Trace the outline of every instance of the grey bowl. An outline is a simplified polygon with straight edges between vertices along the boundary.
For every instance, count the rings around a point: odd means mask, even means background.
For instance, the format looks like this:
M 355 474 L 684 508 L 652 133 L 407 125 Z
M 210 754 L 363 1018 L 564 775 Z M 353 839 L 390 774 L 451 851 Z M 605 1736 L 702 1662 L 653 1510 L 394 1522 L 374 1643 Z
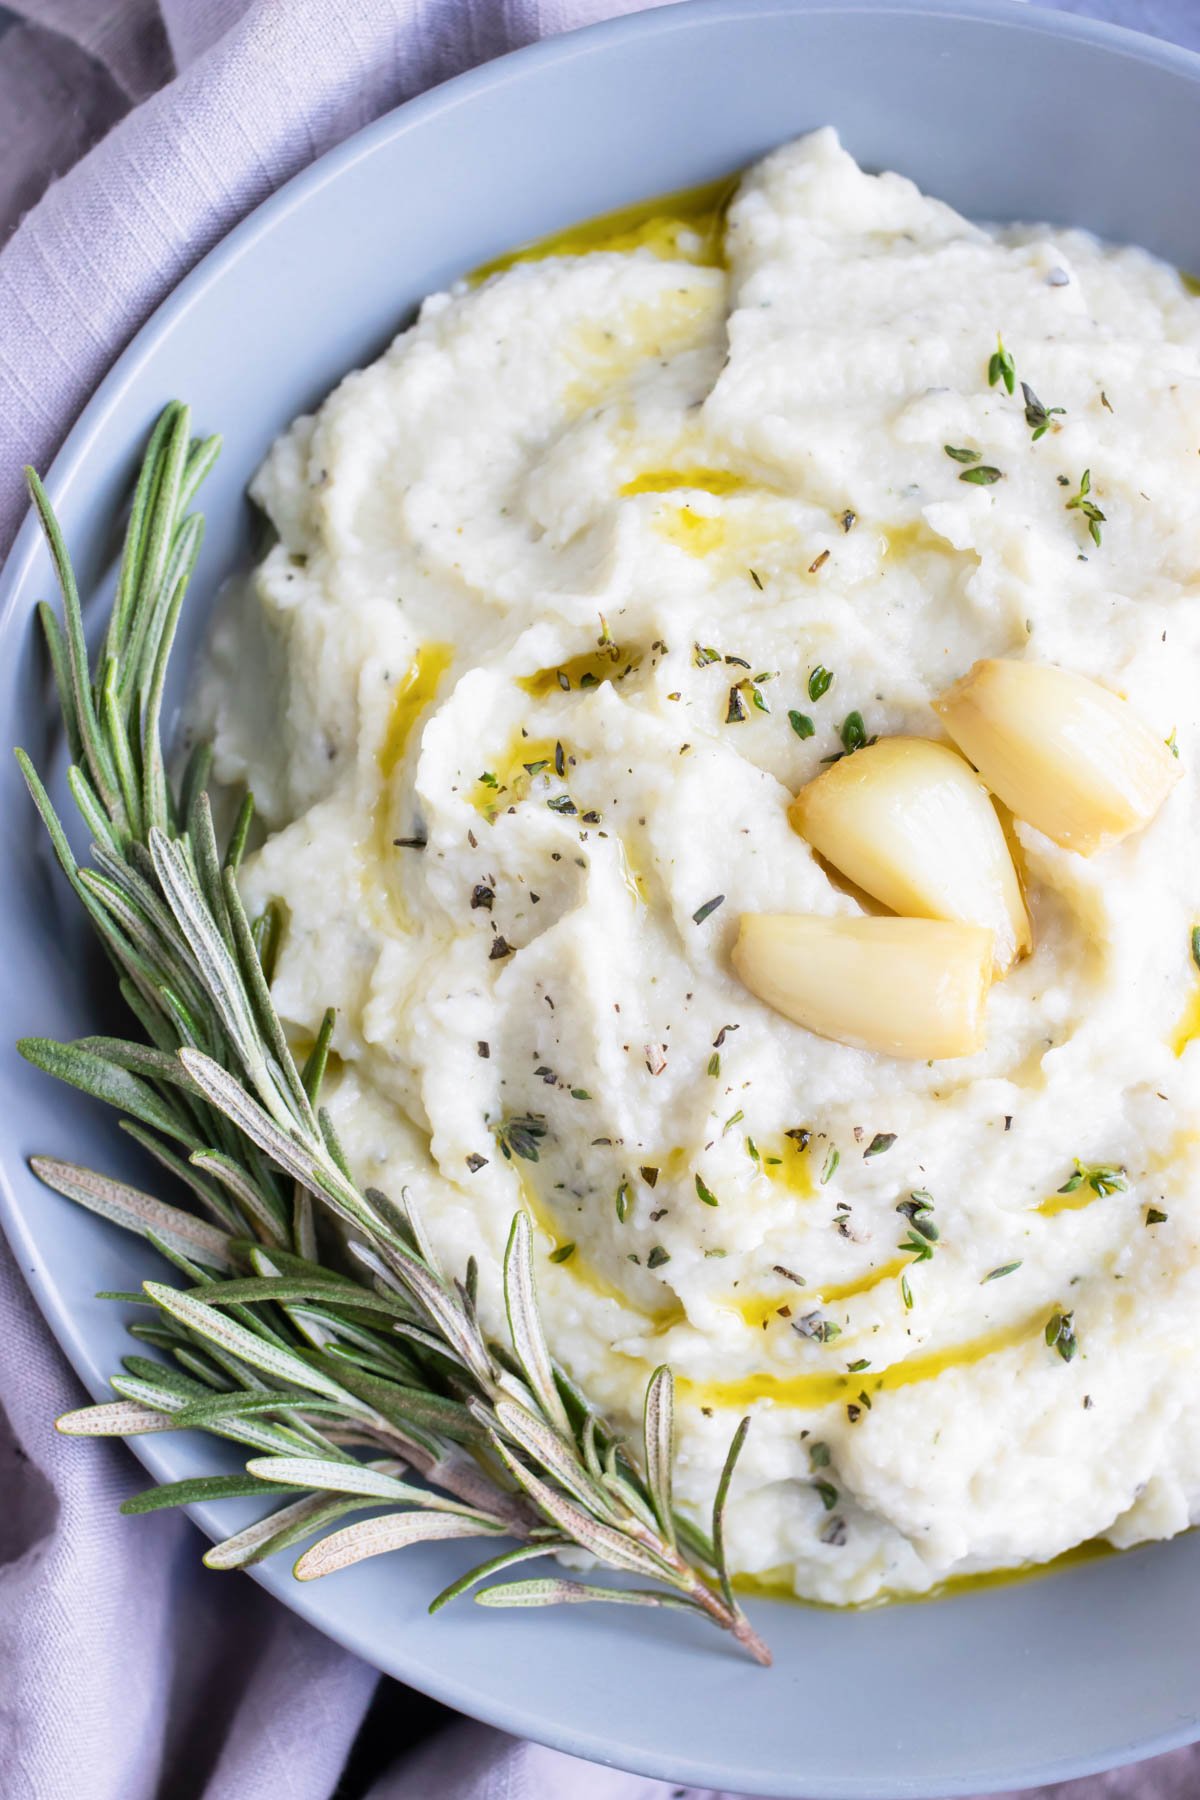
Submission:
M 1113 29 L 996 0 L 806 4 L 801 0 L 699 0 L 548 42 L 453 82 L 381 121 L 290 184 L 207 257 L 126 351 L 70 436 L 49 481 L 88 592 L 112 567 L 111 521 L 150 422 L 167 397 L 189 398 L 202 428 L 225 432 L 226 452 L 203 497 L 209 525 L 189 628 L 194 644 L 208 594 L 247 555 L 251 523 L 243 486 L 274 434 L 353 366 L 377 353 L 420 297 L 508 246 L 636 198 L 718 176 L 805 129 L 832 121 L 866 165 L 895 167 L 973 216 L 1077 223 L 1200 269 L 1200 58 Z M 565 1749 L 663 1777 L 760 1794 L 867 1800 L 1009 1789 L 1114 1765 L 1200 1737 L 1200 1538 L 1193 1536 L 1018 1585 L 854 1615 L 769 1603 L 753 1608 L 778 1654 L 766 1675 L 672 1616 L 592 1612 L 486 1615 L 465 1604 L 429 1621 L 423 1601 L 466 1563 L 453 1549 L 414 1551 L 301 1589 L 282 1563 L 258 1578 L 311 1622 L 381 1668 L 466 1712 Z M 51 1327 L 94 1396 L 127 1347 L 121 1311 L 91 1297 L 159 1272 L 153 1254 L 37 1186 L 23 1160 L 43 1149 L 137 1174 L 111 1118 L 89 1103 L 73 1103 L 4 1048 L 0 1055 L 2 1209 L 8 1233 Z M 41 856 L 33 813 L 7 756 L 0 765 L 0 900 L 5 932 L 0 988 L 4 1036 L 95 1030 L 103 993 L 86 935 Z M 53 587 L 49 563 L 28 524 L 7 566 L 0 603 L 0 739 L 46 753 L 48 713 L 29 609 Z M 221 1466 L 212 1442 L 169 1437 L 138 1440 L 137 1452 L 156 1477 L 173 1478 Z M 250 1513 L 242 1504 L 195 1514 L 213 1536 L 236 1528 Z

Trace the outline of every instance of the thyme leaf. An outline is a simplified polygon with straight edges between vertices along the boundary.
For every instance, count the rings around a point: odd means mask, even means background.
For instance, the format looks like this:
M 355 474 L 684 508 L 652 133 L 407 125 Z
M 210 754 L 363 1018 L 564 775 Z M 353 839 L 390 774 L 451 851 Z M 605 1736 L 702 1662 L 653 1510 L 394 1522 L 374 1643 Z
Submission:
M 1100 1197 L 1128 1189 L 1124 1169 L 1103 1165 L 1087 1166 L 1076 1160 L 1074 1171 L 1056 1192 L 1063 1195 L 1073 1194 L 1086 1184 Z
M 545 1121 L 541 1115 L 525 1114 L 498 1122 L 494 1128 L 494 1135 L 504 1157 L 509 1160 L 515 1157 L 534 1163 L 539 1162 L 539 1145 L 548 1133 Z
M 1002 383 L 1008 394 L 1013 395 L 1015 387 L 1015 366 L 1012 356 L 1005 347 L 1002 339 L 998 334 L 997 347 L 989 359 L 987 377 L 989 387 Z
M 1022 380 L 1021 387 L 1025 402 L 1024 415 L 1032 434 L 1032 441 L 1036 442 L 1049 431 L 1056 416 L 1065 416 L 1066 409 L 1061 407 L 1045 407 L 1029 384 Z
M 1098 548 L 1102 543 L 1101 527 L 1106 521 L 1106 514 L 1089 498 L 1091 487 L 1090 469 L 1085 469 L 1082 475 L 1078 491 L 1065 502 L 1065 510 L 1079 510 L 1087 521 L 1089 533 Z
M 1072 1361 L 1078 1350 L 1078 1343 L 1074 1328 L 1074 1312 L 1055 1312 L 1046 1324 L 1044 1335 L 1046 1345 L 1056 1350 L 1059 1356 L 1066 1362 Z
M 1002 472 L 994 466 L 981 464 L 977 466 L 963 470 L 958 477 L 960 481 L 981 486 L 990 486 L 1002 479 Z

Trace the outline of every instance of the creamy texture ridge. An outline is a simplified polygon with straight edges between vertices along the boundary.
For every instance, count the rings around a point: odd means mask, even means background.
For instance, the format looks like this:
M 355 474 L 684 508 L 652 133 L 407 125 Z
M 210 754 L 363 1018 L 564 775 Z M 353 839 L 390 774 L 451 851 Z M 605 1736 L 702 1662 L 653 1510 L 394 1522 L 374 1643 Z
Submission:
M 497 1318 L 498 1263 L 515 1208 L 535 1218 L 542 1307 L 553 1351 L 595 1400 L 632 1431 L 650 1371 L 669 1361 L 679 1382 L 678 1500 L 703 1515 L 738 1417 L 754 1415 L 729 1511 L 731 1556 L 742 1573 L 830 1603 L 925 1591 L 953 1576 L 1046 1560 L 1097 1536 L 1121 1545 L 1182 1530 L 1200 1504 L 1200 1049 L 1189 934 L 1200 913 L 1200 306 L 1169 267 L 1071 231 L 978 229 L 895 175 L 869 176 L 823 131 L 771 155 L 744 178 L 728 211 L 723 264 L 696 222 L 626 233 L 619 249 L 529 260 L 425 304 L 417 323 L 278 442 L 253 487 L 279 536 L 254 576 L 253 600 L 220 626 L 202 697 L 224 780 L 250 780 L 271 831 L 244 873 L 249 906 L 281 901 L 287 922 L 273 993 L 299 1043 L 338 1008 L 329 1102 L 358 1179 L 393 1192 L 410 1185 L 448 1267 L 480 1257 L 483 1305 Z M 838 751 L 850 713 L 868 733 L 943 737 L 930 701 L 983 656 L 1055 662 L 1109 685 L 1179 754 L 1182 778 L 1148 829 L 1086 859 L 1013 822 L 1034 948 L 989 994 L 986 1048 L 963 1060 L 906 1063 L 822 1040 L 765 1008 L 736 981 L 728 954 L 743 911 L 853 914 L 864 907 L 788 825 L 788 801 Z M 1016 369 L 1015 393 L 987 375 L 999 333 Z M 1104 524 L 1097 544 L 1077 497 L 1085 469 Z M 1065 1314 L 1076 1352 L 1046 1339 Z

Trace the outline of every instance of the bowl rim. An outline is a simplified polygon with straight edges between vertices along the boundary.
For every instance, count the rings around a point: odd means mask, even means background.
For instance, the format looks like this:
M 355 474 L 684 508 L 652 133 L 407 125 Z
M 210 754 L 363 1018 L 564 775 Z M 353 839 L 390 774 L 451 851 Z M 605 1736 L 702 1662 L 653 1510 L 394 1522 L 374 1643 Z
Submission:
M 838 17 L 889 15 L 975 20 L 1116 51 L 1126 58 L 1186 76 L 1200 92 L 1200 53 L 1143 32 L 1022 0 L 674 0 L 539 40 L 467 70 L 406 101 L 355 132 L 288 179 L 212 245 L 138 326 L 68 430 L 43 479 L 57 507 L 63 505 L 86 476 L 106 426 L 125 393 L 180 317 L 203 302 L 210 288 L 283 218 L 354 166 L 434 117 L 471 103 L 478 93 L 498 91 L 537 66 L 564 67 L 600 46 L 657 35 L 682 34 L 715 22 L 793 14 Z M 586 1760 L 677 1784 L 742 1789 L 735 1753 L 722 1768 L 677 1752 L 615 1750 L 601 1728 L 561 1727 L 531 1704 L 521 1709 L 443 1668 L 430 1668 L 416 1652 L 416 1666 L 393 1676 L 461 1714 Z M 0 1161 L 0 1221 L 15 1261 L 57 1343 L 93 1400 L 109 1397 L 109 1386 L 41 1251 L 3 1165 Z M 1009 1792 L 1085 1776 L 1178 1749 L 1200 1739 L 1200 1702 L 1194 1718 L 1118 1750 L 1016 1765 L 1005 1778 Z M 313 1620 L 288 1566 L 260 1564 L 243 1571 L 307 1622 L 347 1650 L 377 1667 L 376 1654 L 350 1622 Z M 37 522 L 30 507 L 0 571 L 0 633 L 6 631 L 43 546 Z M 896 1800 L 927 1800 L 979 1794 L 977 1779 L 940 1779 L 934 1787 L 896 1775 L 886 1792 Z M 825 1783 L 820 1798 L 807 1788 L 808 1800 L 880 1800 L 880 1785 L 849 1774 Z M 168 1457 L 152 1435 L 124 1441 L 156 1481 L 172 1478 Z M 210 1541 L 224 1537 L 228 1529 L 212 1505 L 194 1504 L 184 1509 Z M 754 1791 L 788 1800 L 798 1790 L 774 1782 Z

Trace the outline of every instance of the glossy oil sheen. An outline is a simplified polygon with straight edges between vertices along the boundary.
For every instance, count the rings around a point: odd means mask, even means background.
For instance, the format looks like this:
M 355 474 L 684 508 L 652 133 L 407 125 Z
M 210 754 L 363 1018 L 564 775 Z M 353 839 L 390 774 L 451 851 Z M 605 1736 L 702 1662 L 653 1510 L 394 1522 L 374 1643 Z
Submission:
M 1200 62 L 1164 44 L 1007 1 L 698 0 L 549 41 L 437 90 L 370 128 L 287 187 L 209 256 L 134 341 L 74 429 L 49 481 L 88 593 L 110 579 L 112 519 L 153 416 L 175 394 L 194 403 L 199 429 L 224 431 L 226 451 L 203 497 L 209 525 L 180 653 L 184 665 L 216 586 L 248 557 L 254 537 L 244 485 L 275 434 L 353 367 L 377 355 L 424 295 L 519 246 L 658 195 L 718 181 L 786 138 L 831 121 L 866 166 L 897 168 L 964 212 L 989 220 L 1045 218 L 1143 244 L 1183 269 L 1200 269 Z M 956 1590 L 934 1603 L 847 1614 L 752 1600 L 777 1662 L 765 1675 L 681 1615 L 579 1608 L 503 1615 L 459 1605 L 429 1620 L 424 1602 L 473 1557 L 470 1548 L 425 1546 L 300 1588 L 277 1562 L 256 1577 L 315 1624 L 393 1675 L 505 1729 L 682 1783 L 811 1800 L 931 1800 L 1071 1777 L 1193 1739 L 1200 1719 L 1200 1540 L 1190 1537 L 1123 1556 L 1074 1563 L 1042 1580 Z M 55 1088 L 5 1049 L 0 1055 L 2 1211 L 19 1261 L 66 1352 L 96 1397 L 128 1346 L 122 1309 L 92 1297 L 164 1272 L 151 1250 L 36 1186 L 23 1165 L 28 1153 L 49 1150 L 152 1182 L 106 1113 Z M 0 761 L 0 1008 L 6 1040 L 24 1032 L 74 1036 L 115 1024 L 97 958 L 48 861 L 29 805 L 8 756 Z M 47 558 L 27 528 L 7 567 L 0 606 L 0 737 L 46 756 L 47 703 L 29 613 L 53 583 Z M 135 1446 L 156 1477 L 177 1477 L 235 1465 L 235 1453 L 208 1440 L 158 1435 Z M 243 1501 L 195 1513 L 212 1535 L 236 1529 L 254 1510 Z
M 697 266 L 722 267 L 724 262 L 723 233 L 725 213 L 738 185 L 738 175 L 732 175 L 668 194 L 657 194 L 555 231 L 500 255 L 472 270 L 469 279 L 475 284 L 516 265 L 555 257 L 645 249 L 664 260 L 679 259 Z
M 1034 1580 L 1118 1554 L 1105 1540 L 1089 1539 L 1045 1563 L 1021 1564 L 1011 1568 L 991 1570 L 954 1577 L 937 1584 L 926 1593 L 903 1603 L 907 1605 L 923 1605 L 953 1597 Z M 821 1603 L 797 1600 L 792 1590 L 789 1571 L 768 1571 L 760 1575 L 735 1577 L 733 1585 L 742 1595 L 785 1600 L 795 1604 L 817 1606 Z M 860 1613 L 896 1603 L 895 1597 L 885 1594 L 850 1610 Z

